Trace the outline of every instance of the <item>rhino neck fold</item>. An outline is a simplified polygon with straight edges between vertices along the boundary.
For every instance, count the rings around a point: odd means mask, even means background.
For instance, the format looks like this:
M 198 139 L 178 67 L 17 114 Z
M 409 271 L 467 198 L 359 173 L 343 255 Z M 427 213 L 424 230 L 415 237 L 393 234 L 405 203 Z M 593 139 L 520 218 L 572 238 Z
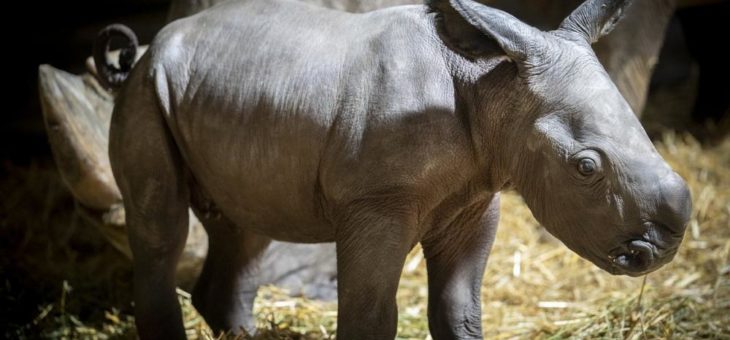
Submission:
M 456 110 L 463 120 L 471 139 L 475 159 L 481 173 L 487 174 L 488 186 L 496 192 L 509 185 L 513 166 L 519 155 L 520 131 L 524 131 L 529 121 L 527 111 L 531 101 L 525 98 L 526 94 L 518 90 L 521 81 L 515 64 L 501 56 L 484 58 L 479 60 L 467 60 L 453 52 L 449 56 L 452 75 L 454 79 Z

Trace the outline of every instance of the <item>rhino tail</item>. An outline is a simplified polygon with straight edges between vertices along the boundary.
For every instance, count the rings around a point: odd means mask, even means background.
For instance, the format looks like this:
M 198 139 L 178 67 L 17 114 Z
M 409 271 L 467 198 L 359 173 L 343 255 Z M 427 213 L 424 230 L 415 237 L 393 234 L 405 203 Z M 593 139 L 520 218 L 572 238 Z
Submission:
M 101 85 L 108 89 L 118 89 L 122 84 L 129 74 L 136 58 L 138 44 L 138 40 L 134 32 L 127 26 L 120 24 L 114 24 L 106 27 L 99 32 L 93 46 L 93 57 L 97 72 L 96 76 Z M 119 39 L 123 44 L 120 50 L 118 63 L 119 67 L 117 67 L 109 60 L 108 55 L 110 44 L 113 39 Z

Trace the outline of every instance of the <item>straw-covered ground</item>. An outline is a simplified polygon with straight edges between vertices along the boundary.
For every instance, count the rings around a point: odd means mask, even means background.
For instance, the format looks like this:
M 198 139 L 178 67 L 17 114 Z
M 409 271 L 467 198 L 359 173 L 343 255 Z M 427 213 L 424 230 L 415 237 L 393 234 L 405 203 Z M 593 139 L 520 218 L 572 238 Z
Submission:
M 616 338 L 639 339 L 668 338 L 707 338 L 730 339 L 730 137 L 713 146 L 704 148 L 691 137 L 667 133 L 657 143 L 657 148 L 671 164 L 690 184 L 694 203 L 694 212 L 683 243 L 673 262 L 644 278 L 613 277 L 578 257 L 545 232 L 535 221 L 519 196 L 510 193 L 503 196 L 500 227 L 483 282 L 482 297 L 484 335 L 491 339 L 514 338 Z M 13 338 L 35 337 L 65 338 L 134 338 L 129 293 L 130 271 L 128 262 L 90 231 L 73 212 L 73 203 L 51 170 L 45 167 L 17 168 L 6 165 L 7 178 L 0 185 L 4 197 L 0 202 L 0 265 L 4 282 L 0 282 L 0 321 L 4 323 L 2 336 Z M 272 286 L 260 290 L 256 305 L 261 331 L 255 338 L 268 339 L 286 338 L 309 339 L 333 338 L 336 327 L 336 304 L 289 297 Z M 399 318 L 398 338 L 429 339 L 426 317 L 426 273 L 420 249 L 415 249 L 409 257 L 398 292 Z M 190 338 L 215 339 L 191 306 L 188 293 L 179 290 Z

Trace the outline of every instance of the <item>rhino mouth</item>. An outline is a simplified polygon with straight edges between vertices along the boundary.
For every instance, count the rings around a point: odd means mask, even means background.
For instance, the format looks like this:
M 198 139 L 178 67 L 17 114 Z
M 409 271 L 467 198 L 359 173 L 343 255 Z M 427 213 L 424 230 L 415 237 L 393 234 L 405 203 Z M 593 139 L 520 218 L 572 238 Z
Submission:
M 614 274 L 622 274 L 632 276 L 640 276 L 650 272 L 657 268 L 659 253 L 656 245 L 643 239 L 635 239 L 627 242 L 609 252 L 608 260 Z

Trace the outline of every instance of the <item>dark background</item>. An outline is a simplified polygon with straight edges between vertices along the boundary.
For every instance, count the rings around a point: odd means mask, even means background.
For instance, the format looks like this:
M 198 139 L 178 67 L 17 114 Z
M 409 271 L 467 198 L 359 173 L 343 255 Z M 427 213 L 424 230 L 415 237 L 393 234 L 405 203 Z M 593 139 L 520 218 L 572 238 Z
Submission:
M 110 23 L 119 22 L 130 26 L 140 38 L 141 43 L 148 43 L 165 22 L 169 0 L 72 0 L 60 1 L 43 0 L 39 1 L 22 1 L 19 8 L 5 11 L 5 38 L 4 93 L 5 103 L 0 120 L 0 160 L 24 163 L 36 158 L 50 158 L 50 149 L 46 140 L 37 89 L 38 65 L 49 64 L 72 73 L 83 73 L 85 59 L 91 55 L 92 42 L 99 30 Z M 15 14 L 23 20 L 12 20 Z

